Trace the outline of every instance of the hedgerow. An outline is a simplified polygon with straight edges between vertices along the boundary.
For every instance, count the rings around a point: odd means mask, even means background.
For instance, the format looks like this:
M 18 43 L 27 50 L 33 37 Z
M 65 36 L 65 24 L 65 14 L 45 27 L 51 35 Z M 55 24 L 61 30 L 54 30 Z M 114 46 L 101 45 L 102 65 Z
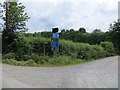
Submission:
M 114 55 L 114 47 L 112 43 L 110 42 L 101 42 L 101 44 L 99 45 L 91 45 L 87 43 L 81 43 L 75 42 L 68 40 L 59 40 L 60 46 L 59 45 L 58 59 L 52 58 L 56 55 L 54 55 L 50 45 L 51 45 L 51 39 L 42 37 L 40 36 L 35 37 L 35 36 L 25 36 L 16 41 L 16 48 L 17 48 L 15 52 L 13 52 L 3 55 L 3 59 L 14 59 L 18 61 L 26 61 L 31 60 L 36 63 L 39 64 L 46 64 L 44 63 L 53 64 L 70 64 L 76 62 L 76 60 L 88 60 L 88 61 L 92 59 L 97 59 L 102 58 L 108 56 Z M 61 56 L 63 57 L 60 57 Z

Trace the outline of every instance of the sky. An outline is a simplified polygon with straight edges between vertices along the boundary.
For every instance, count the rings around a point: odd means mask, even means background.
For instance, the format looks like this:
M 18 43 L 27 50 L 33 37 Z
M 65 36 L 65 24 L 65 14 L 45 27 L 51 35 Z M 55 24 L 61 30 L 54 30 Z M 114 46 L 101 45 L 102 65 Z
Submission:
M 120 20 L 120 2 L 119 0 L 118 9 L 118 17 Z
M 33 32 L 50 31 L 54 27 L 58 27 L 60 30 L 65 29 L 72 29 L 79 30 L 79 28 L 83 27 L 85 28 L 87 32 L 91 32 L 96 29 L 100 29 L 105 32 L 106 31 L 108 31 L 109 27 L 109 25 L 113 22 L 117 20 L 118 16 L 118 4 L 119 0 L 31 0 L 33 1 L 27 0 L 20 0 L 18 1 L 22 2 L 25 7 L 25 12 L 27 12 L 30 17 L 29 21 L 27 23 L 27 27 L 29 28 L 28 32 L 35 33 Z

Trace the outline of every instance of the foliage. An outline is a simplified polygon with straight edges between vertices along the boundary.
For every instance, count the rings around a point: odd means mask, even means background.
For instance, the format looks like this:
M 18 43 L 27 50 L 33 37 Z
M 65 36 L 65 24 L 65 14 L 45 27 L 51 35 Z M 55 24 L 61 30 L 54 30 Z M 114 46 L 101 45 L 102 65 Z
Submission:
M 84 28 L 80 28 L 79 31 L 81 33 L 86 33 L 86 29 Z
M 30 43 L 26 41 L 22 38 L 20 38 L 20 39 L 15 41 L 16 45 L 15 49 L 16 47 L 15 54 L 16 52 L 16 57 L 14 57 L 18 60 L 20 60 L 24 58 L 25 57 L 26 59 L 25 55 L 31 55 L 32 51 L 32 48 L 30 44 L 28 44 Z M 28 57 L 27 56 L 27 58 L 28 58 Z
M 85 61 L 78 59 L 74 59 L 69 56 L 63 55 L 61 55 L 61 56 L 49 58 L 49 61 L 45 63 L 48 63 L 46 64 L 59 65 L 63 65 L 76 64 L 81 62 L 81 63 Z
M 14 45 L 15 47 L 14 41 L 15 39 L 19 39 L 17 38 L 19 37 L 17 33 L 23 31 L 25 32 L 27 30 L 26 25 L 26 20 L 27 22 L 29 18 L 27 14 L 27 13 L 24 12 L 24 10 L 25 6 L 21 5 L 23 4 L 16 1 L 12 1 L 14 2 L 7 0 L 9 1 L 4 2 L 2 6 L 2 10 L 3 8 L 2 13 L 3 11 L 2 16 L 2 18 L 5 22 L 3 26 L 2 39 L 4 42 L 2 43 L 3 49 L 2 47 L 3 53 L 11 52 L 9 51 L 14 51 Z
M 2 62 L 3 63 L 14 65 L 18 65 L 18 62 L 16 60 L 12 59 L 3 59 Z
M 37 66 L 37 64 L 32 60 L 31 59 L 27 61 L 18 61 L 14 59 L 3 59 L 2 63 L 13 65 L 18 66 Z
M 102 46 L 107 53 L 108 56 L 113 55 L 114 55 L 115 51 L 115 50 L 114 46 L 112 42 L 109 42 L 105 41 L 107 42 L 102 42 L 101 41 L 100 46 Z
M 45 48 L 46 52 L 46 54 L 49 54 L 50 56 L 51 52 L 48 52 L 51 50 L 50 45 L 50 43 L 48 46 L 44 46 L 44 42 L 50 42 L 50 40 L 46 38 L 40 37 L 42 36 L 36 37 L 31 36 L 19 35 L 22 37 L 18 40 L 16 40 L 15 44 L 16 42 L 16 46 L 15 49 L 16 47 L 15 54 L 15 59 L 20 61 L 21 60 L 28 61 L 26 60 L 32 59 L 37 63 L 45 63 L 43 62 L 47 60 L 45 59 L 47 58 L 43 57 L 44 48 Z
M 52 56 L 48 53 L 51 53 L 51 49 L 49 45 L 49 48 L 45 47 L 46 49 L 46 53 L 44 57 L 43 52 L 40 52 L 40 50 L 43 51 L 44 47 L 44 42 L 50 42 L 50 39 L 41 37 L 42 36 L 37 37 L 31 36 L 22 36 L 21 43 L 19 40 L 18 43 L 18 50 L 15 54 L 11 53 L 3 55 L 4 59 L 11 59 L 3 62 L 8 63 L 12 64 L 12 63 L 16 65 L 34 66 L 38 66 L 42 64 L 43 65 L 47 64 L 48 65 L 63 65 L 74 64 L 81 63 L 89 61 L 93 59 L 97 59 L 112 55 L 114 54 L 114 47 L 112 43 L 113 42 L 101 42 L 101 44 L 99 45 L 91 45 L 87 43 L 81 43 L 75 42 L 68 40 L 60 40 L 59 55 L 55 56 Z M 17 61 L 17 62 L 13 60 L 11 62 L 11 60 L 13 57 L 14 56 Z M 36 48 L 38 47 L 39 49 Z M 19 53 L 19 57 L 18 55 Z
M 52 36 L 52 32 L 41 32 L 41 36 L 47 38 L 51 38 Z
M 57 66 L 70 65 L 78 64 L 86 62 L 85 60 L 77 59 L 71 59 L 71 57 L 69 56 L 61 55 L 63 56 L 55 57 L 50 57 L 48 62 L 47 62 L 43 64 L 38 64 L 34 62 L 35 61 L 31 59 L 27 61 L 19 61 L 12 59 L 3 59 L 3 63 L 8 64 L 19 66 Z M 90 59 L 89 61 L 91 61 Z
M 8 53 L 8 55 L 6 54 L 2 57 L 6 57 L 3 59 L 9 59 L 14 58 L 18 61 L 17 64 L 18 65 L 32 65 L 32 62 L 35 66 L 35 64 L 39 65 L 43 64 L 42 65 L 48 64 L 49 65 L 63 65 L 79 63 L 88 61 L 92 59 L 97 59 L 102 58 L 108 56 L 114 55 L 114 47 L 112 43 L 113 42 L 101 42 L 100 45 L 91 45 L 88 43 L 84 43 L 74 42 L 70 40 L 63 40 L 65 39 L 59 40 L 59 44 L 60 43 L 58 55 L 53 55 L 53 51 L 51 49 L 51 42 L 50 38 L 46 38 L 41 36 L 41 35 L 36 33 L 36 34 L 31 35 L 31 34 L 20 33 L 19 36 L 21 37 L 15 41 L 16 45 L 16 49 L 14 53 Z M 24 61 L 24 63 L 26 62 L 26 64 L 25 64 L 19 62 Z M 83 33 L 86 34 L 87 36 L 87 33 Z M 11 63 L 11 62 L 12 61 L 8 62 Z M 45 50 L 45 54 L 44 52 Z M 45 44 L 46 43 L 48 44 Z M 29 60 L 31 61 L 28 61 Z
M 99 46 L 100 42 L 105 41 L 105 36 L 104 38 L 105 35 L 106 34 L 99 29 L 95 29 L 92 33 L 85 32 L 87 31 L 83 28 L 78 29 L 80 30 L 69 29 L 71 30 L 62 30 L 60 34 L 60 38 L 63 39 L 68 40 L 72 40 L 74 42 L 79 42 L 88 43 L 93 45 L 98 44 Z
M 118 54 L 120 54 L 120 19 L 119 19 L 112 24 L 111 23 L 109 29 L 110 37 L 110 38 L 114 45 Z
M 93 58 L 94 59 L 102 58 L 102 57 L 106 56 L 107 53 L 104 53 L 104 51 L 102 47 L 97 45 L 91 45 L 87 43 L 75 43 L 71 41 L 61 40 L 60 45 L 60 54 L 64 55 L 65 54 L 72 56 L 75 58 L 76 57 L 77 58 L 84 59 L 88 60 Z
M 15 54 L 10 52 L 6 54 L 3 54 L 2 59 L 15 59 Z
M 44 56 L 44 49 L 45 51 L 45 56 L 51 56 L 53 52 L 52 51 L 50 45 L 50 39 L 41 37 L 42 36 L 33 37 L 35 36 L 27 36 L 29 37 L 22 36 L 22 37 L 21 41 L 16 41 L 19 43 L 17 43 L 16 60 L 20 60 L 19 59 L 27 61 L 26 60 L 32 59 L 37 63 L 41 63 L 41 64 L 47 61 L 47 57 L 46 59 L 42 56 Z M 103 46 L 104 42 L 102 42 L 100 46 L 98 45 L 91 45 L 87 43 L 81 43 L 75 42 L 68 40 L 62 40 L 64 39 L 58 41 L 60 42 L 59 53 L 61 55 L 68 55 L 76 59 L 78 58 L 83 59 L 89 60 L 90 59 L 96 59 L 104 57 L 108 55 L 112 55 L 114 50 L 114 46 L 112 46 L 112 43 L 106 43 L 106 46 L 109 46 L 105 48 L 107 48 L 107 51 Z M 47 45 L 44 44 L 44 42 L 47 42 Z M 111 49 L 111 50 L 108 49 L 112 48 Z
M 2 6 L 3 6 L 3 11 L 5 15 L 3 15 L 3 20 L 6 21 L 6 26 L 4 26 L 4 28 L 5 30 L 11 32 L 9 31 L 13 32 L 17 32 L 19 29 L 19 31 L 23 31 L 27 30 L 26 27 L 26 20 L 27 22 L 30 17 L 28 17 L 27 13 L 24 12 L 25 6 L 21 4 L 23 3 L 20 3 L 14 0 L 13 2 L 12 2 L 8 0 L 7 2 L 4 2 Z
M 27 61 L 24 63 L 24 66 L 37 66 L 37 64 L 31 59 Z
M 43 64 L 48 61 L 48 57 L 46 55 L 46 57 L 38 55 L 39 54 L 33 54 L 32 53 L 31 58 L 35 63 L 39 64 Z
M 104 39 L 104 34 L 100 29 L 96 29 L 89 35 L 88 39 L 88 43 L 92 44 L 93 45 L 98 44 L 99 46 L 100 42 L 104 42 L 105 37 Z
M 115 53 L 120 54 L 120 27 L 120 20 L 116 21 L 112 24 L 110 25 L 109 29 L 110 30 L 106 32 L 102 32 L 100 29 L 96 29 L 92 31 L 94 32 L 88 33 L 84 27 L 79 28 L 79 30 L 69 29 L 64 29 L 59 32 L 60 37 L 59 42 L 60 43 L 59 50 L 55 55 L 52 48 L 51 50 L 51 42 L 52 32 L 35 32 L 34 34 L 30 33 L 25 33 L 25 31 L 27 31 L 26 25 L 26 21 L 31 18 L 24 12 L 25 6 L 15 0 L 14 2 L 10 2 L 14 0 L 8 0 L 2 4 L 0 2 L 0 18 L 2 18 L 4 22 L 0 24 L 0 30 L 2 30 L 2 35 L 0 31 L 0 40 L 2 37 L 2 42 L 3 42 L 1 46 L 3 46 L 2 48 L 3 58 L 3 62 L 15 65 L 19 65 L 34 66 L 47 64 L 54 65 L 64 65 L 78 63 L 84 62 L 88 61 L 92 59 L 97 59 L 102 58 L 108 56 L 115 55 Z

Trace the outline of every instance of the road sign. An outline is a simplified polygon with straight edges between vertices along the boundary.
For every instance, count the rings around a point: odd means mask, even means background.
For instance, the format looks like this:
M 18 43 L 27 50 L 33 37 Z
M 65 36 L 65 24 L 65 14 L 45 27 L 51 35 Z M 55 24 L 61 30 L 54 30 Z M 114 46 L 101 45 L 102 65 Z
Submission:
M 54 41 L 56 42 L 51 42 L 51 47 L 59 47 L 59 45 L 58 41 Z
M 57 33 L 53 33 L 53 38 L 59 38 L 59 34 Z
M 55 33 L 56 33 L 60 30 L 57 28 L 52 28 L 52 32 Z

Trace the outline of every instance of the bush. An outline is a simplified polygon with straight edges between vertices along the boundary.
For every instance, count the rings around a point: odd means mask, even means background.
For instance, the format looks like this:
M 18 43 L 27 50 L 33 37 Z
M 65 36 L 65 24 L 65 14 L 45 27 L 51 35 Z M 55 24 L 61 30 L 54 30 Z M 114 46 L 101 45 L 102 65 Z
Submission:
M 45 56 L 41 56 L 37 54 L 32 53 L 34 54 L 31 55 L 31 58 L 34 62 L 38 64 L 42 64 L 48 61 L 48 57 L 47 56 L 43 57 Z
M 31 59 L 31 55 L 23 55 L 21 59 L 25 61 L 26 61 Z
M 18 61 L 22 61 L 22 60 L 26 62 L 26 64 L 30 62 L 30 66 L 32 62 L 34 65 L 35 63 L 40 64 L 44 64 L 49 63 L 47 64 L 61 65 L 59 64 L 63 65 L 64 63 L 64 65 L 76 63 L 80 61 L 80 63 L 82 58 L 82 61 L 85 61 L 93 59 L 97 59 L 112 55 L 114 55 L 114 47 L 112 43 L 110 42 L 101 42 L 101 44 L 99 45 L 91 45 L 87 43 L 79 43 L 68 40 L 59 40 L 60 45 L 59 50 L 59 52 L 58 52 L 60 56 L 52 56 L 52 53 L 50 45 L 50 39 L 41 37 L 42 36 L 33 37 L 35 36 L 29 36 L 25 37 L 22 37 L 20 40 L 16 41 L 17 47 L 17 49 L 14 55 L 14 53 L 3 54 L 3 59 L 10 59 L 14 59 Z M 24 62 L 20 63 L 22 62 L 11 61 L 6 61 L 4 62 L 13 63 L 19 65 L 23 65 Z M 46 55 L 44 57 L 44 50 L 46 51 Z M 47 42 L 47 45 L 45 46 L 44 42 Z M 28 61 L 29 60 L 31 61 Z
M 18 65 L 17 61 L 13 59 L 5 59 L 1 62 L 8 64 L 14 65 Z
M 106 56 L 104 52 L 104 51 L 103 47 L 96 45 L 91 45 L 87 43 L 75 43 L 71 41 L 61 40 L 60 43 L 60 54 L 63 55 L 67 55 L 72 56 L 75 60 L 75 58 L 88 60 L 91 59 L 96 59 L 101 58 L 105 56 Z
M 77 49 L 77 47 L 76 43 L 72 42 L 73 41 L 64 40 L 60 40 L 60 44 L 59 53 L 62 55 L 70 55 L 75 53 Z
M 24 60 L 29 59 L 27 56 L 28 54 L 30 56 L 32 52 L 32 47 L 28 41 L 26 41 L 23 37 L 21 38 L 20 39 L 16 41 L 16 48 L 15 55 L 15 59 L 20 61 L 21 60 L 26 59 Z
M 103 48 L 97 45 L 96 45 L 82 44 L 82 42 L 78 51 L 78 55 L 77 58 L 88 60 L 91 59 L 97 59 L 102 57 L 103 49 Z
M 31 59 L 27 61 L 25 61 L 24 66 L 37 66 L 37 64 Z
M 17 61 L 17 66 L 24 66 L 25 61 Z
M 91 45 L 87 43 L 78 43 L 77 42 L 75 43 L 75 42 L 69 40 L 59 40 L 59 43 L 60 43 L 59 52 L 60 55 L 67 55 L 70 56 L 75 59 L 75 58 L 78 58 L 78 59 L 86 59 L 86 60 L 92 59 L 93 58 L 94 59 L 102 58 L 103 57 L 111 55 L 111 53 L 115 53 L 113 52 L 114 47 L 112 45 L 110 42 L 106 42 L 104 43 L 104 42 L 102 42 L 99 47 L 98 45 Z M 26 60 L 29 59 L 29 57 L 27 57 L 31 55 L 31 59 L 33 59 L 36 63 L 43 63 L 46 62 L 47 60 L 45 60 L 45 57 L 42 56 L 44 52 L 44 47 L 46 52 L 46 55 L 49 55 L 50 56 L 52 54 L 51 47 L 50 47 L 50 39 L 47 38 L 44 38 L 40 36 L 34 37 L 32 35 L 31 37 L 25 37 L 23 38 L 25 43 L 26 42 L 27 44 L 30 44 L 30 45 L 26 45 L 25 47 L 23 46 L 24 48 L 26 48 L 26 46 L 28 46 L 30 47 L 29 49 L 25 50 L 28 51 L 28 52 L 25 53 L 25 54 L 23 54 L 21 58 L 25 59 Z M 44 45 L 45 42 L 49 43 L 46 46 Z M 36 53 L 36 55 L 33 54 L 32 56 L 31 53 Z M 29 54 L 29 51 L 31 50 L 30 54 Z M 28 53 L 28 56 L 26 55 L 26 53 Z M 24 53 L 25 51 L 23 51 Z M 108 54 L 108 52 L 110 53 Z M 30 48 L 32 48 L 30 49 Z M 105 49 L 105 48 L 107 48 Z M 104 44 L 105 44 L 105 45 Z M 30 49 L 30 50 L 29 50 Z M 32 50 L 31 49 L 32 49 Z M 22 50 L 21 50 L 22 51 Z
M 31 59 L 27 61 L 17 61 L 13 59 L 4 59 L 2 62 L 6 64 L 14 65 L 19 66 L 37 66 L 37 64 L 32 60 Z
M 105 41 L 107 42 L 102 42 L 101 41 L 100 46 L 103 47 L 105 52 L 106 52 L 106 56 L 109 56 L 114 55 L 115 51 L 115 50 L 114 46 L 112 42 L 109 42 Z
M 15 59 L 15 54 L 11 52 L 10 53 L 4 54 L 2 56 L 3 59 Z
M 96 45 L 93 45 L 91 48 L 91 56 L 92 54 L 91 59 L 94 58 L 92 59 L 97 59 L 105 57 L 107 55 L 104 53 L 104 49 L 100 46 Z

